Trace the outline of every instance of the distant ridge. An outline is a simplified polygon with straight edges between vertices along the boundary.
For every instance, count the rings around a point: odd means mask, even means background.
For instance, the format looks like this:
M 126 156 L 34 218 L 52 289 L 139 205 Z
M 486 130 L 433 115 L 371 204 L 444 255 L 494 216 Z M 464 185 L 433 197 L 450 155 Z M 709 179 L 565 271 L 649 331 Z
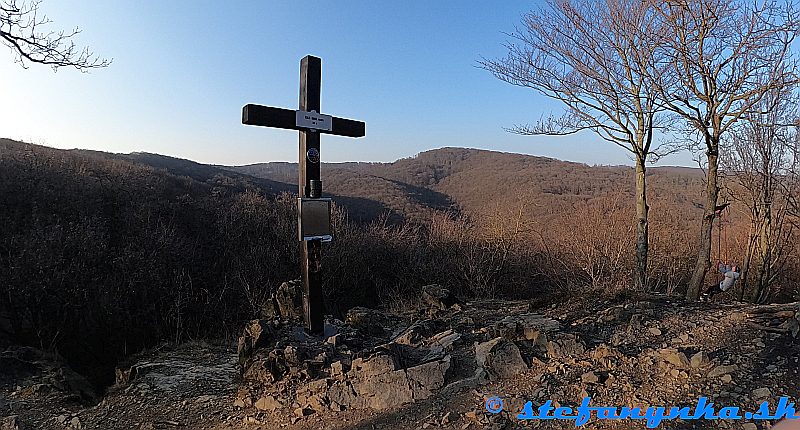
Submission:
M 485 214 L 498 208 L 534 202 L 541 210 L 531 216 L 570 206 L 574 202 L 610 195 L 633 195 L 633 168 L 626 166 L 594 166 L 544 157 L 488 150 L 451 147 L 445 147 L 426 151 L 389 163 L 363 162 L 322 163 L 324 193 L 333 197 L 337 203 L 347 208 L 352 220 L 369 221 L 387 213 L 392 220 L 405 219 L 423 223 L 430 218 L 432 211 L 444 211 L 469 215 Z M 179 158 L 144 152 L 118 154 L 86 150 L 69 150 L 63 152 L 131 162 L 207 184 L 224 183 L 237 183 L 240 188 L 253 187 L 273 196 L 283 192 L 296 193 L 297 163 L 283 162 L 258 163 L 240 166 L 209 165 Z M 650 167 L 648 172 L 650 199 L 689 205 L 699 200 L 697 193 L 702 187 L 702 171 L 696 168 L 680 167 Z M 2 138 L 6 150 L 22 151 L 28 144 Z
M 488 150 L 447 147 L 427 151 L 389 163 L 322 163 L 324 191 L 343 196 L 355 196 L 379 202 L 396 212 L 421 220 L 427 219 L 429 209 L 459 211 L 469 214 L 479 214 L 525 201 L 536 202 L 541 207 L 556 207 L 600 196 L 620 194 L 633 196 L 633 168 L 628 166 L 591 166 L 581 163 L 563 161 L 551 158 Z M 702 173 L 700 169 L 680 167 L 651 167 L 648 171 L 650 182 L 649 196 L 653 199 L 669 201 L 689 201 L 695 199 L 692 192 L 702 186 Z M 297 180 L 297 163 L 277 162 L 224 167 L 234 171 L 258 177 L 295 184 Z

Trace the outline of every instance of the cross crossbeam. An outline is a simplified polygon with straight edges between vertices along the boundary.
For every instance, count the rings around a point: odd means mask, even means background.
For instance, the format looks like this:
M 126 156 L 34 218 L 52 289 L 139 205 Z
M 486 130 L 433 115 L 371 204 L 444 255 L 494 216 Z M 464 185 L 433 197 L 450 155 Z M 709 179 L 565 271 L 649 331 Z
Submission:
M 242 123 L 248 125 L 297 130 L 314 129 L 321 133 L 349 137 L 361 137 L 365 136 L 365 123 L 360 121 L 336 117 L 330 117 L 331 121 L 331 129 L 310 128 L 297 125 L 297 112 L 301 113 L 306 111 L 295 110 L 252 104 L 248 104 L 243 107 L 242 116 Z

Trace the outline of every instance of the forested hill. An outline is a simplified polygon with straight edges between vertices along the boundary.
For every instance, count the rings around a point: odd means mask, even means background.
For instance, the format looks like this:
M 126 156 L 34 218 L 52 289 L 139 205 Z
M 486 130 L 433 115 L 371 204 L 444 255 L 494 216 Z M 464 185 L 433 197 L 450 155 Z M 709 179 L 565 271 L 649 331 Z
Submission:
M 633 197 L 633 168 L 624 166 L 591 166 L 549 158 L 484 150 L 457 148 L 441 148 L 389 163 L 336 163 L 322 164 L 322 174 L 325 192 L 337 195 L 358 197 L 380 203 L 395 212 L 413 219 L 425 219 L 430 209 L 459 209 L 471 214 L 482 214 L 529 206 L 538 214 L 568 209 L 573 203 L 594 198 L 621 194 Z M 649 169 L 650 198 L 692 208 L 699 204 L 703 177 L 699 169 L 675 167 Z M 294 184 L 297 184 L 297 164 L 281 162 L 255 164 L 225 168 L 257 177 Z
M 462 212 L 467 215 L 483 215 L 526 207 L 531 215 L 542 215 L 571 210 L 575 203 L 598 197 L 633 195 L 633 169 L 625 166 L 591 166 L 542 157 L 483 150 L 458 148 L 441 148 L 389 163 L 323 163 L 322 174 L 325 193 L 347 209 L 350 219 L 358 222 L 374 220 L 385 214 L 393 221 L 407 220 L 424 223 L 434 211 Z M 285 192 L 296 193 L 297 163 L 275 162 L 236 166 L 216 166 L 150 153 L 115 154 L 83 150 L 59 150 L 2 139 L 0 146 L 6 157 L 36 150 L 67 160 L 98 166 L 124 165 L 144 176 L 157 175 L 177 181 L 197 182 L 197 187 L 211 187 L 213 193 L 242 191 L 252 189 L 271 196 Z M 666 167 L 649 169 L 649 198 L 691 210 L 701 202 L 702 173 L 699 169 Z
M 250 316 L 248 300 L 242 294 L 245 285 L 269 285 L 293 276 L 293 254 L 297 247 L 291 239 L 293 212 L 274 199 L 287 185 L 189 162 L 146 154 L 118 155 L 92 151 L 55 149 L 0 138 L 0 334 L 0 349 L 8 342 L 52 348 L 69 359 L 76 369 L 101 384 L 114 374 L 106 367 L 127 352 L 138 350 L 162 339 L 176 340 L 205 333 L 220 333 Z

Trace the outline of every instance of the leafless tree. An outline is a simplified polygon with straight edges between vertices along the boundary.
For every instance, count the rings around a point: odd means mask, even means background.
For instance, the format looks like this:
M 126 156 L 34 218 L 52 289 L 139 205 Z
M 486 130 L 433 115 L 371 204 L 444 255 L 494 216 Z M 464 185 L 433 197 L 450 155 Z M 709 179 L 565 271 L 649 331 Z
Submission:
M 659 73 L 658 68 L 665 63 L 656 57 L 663 52 L 655 36 L 663 34 L 660 17 L 650 0 L 549 0 L 546 7 L 526 15 L 521 26 L 510 36 L 507 58 L 497 60 L 482 60 L 479 64 L 500 79 L 512 84 L 533 89 L 548 97 L 562 102 L 566 109 L 564 115 L 544 118 L 532 125 L 515 126 L 511 131 L 526 135 L 566 135 L 588 130 L 628 151 L 635 159 L 636 203 L 636 272 L 634 278 L 639 289 L 647 287 L 648 217 L 646 166 L 648 160 L 659 155 L 653 144 L 656 130 L 667 122 L 655 90 L 647 77 Z
M 77 47 L 73 38 L 81 32 L 78 28 L 68 31 L 49 31 L 44 29 L 51 22 L 45 15 L 41 14 L 39 8 L 40 2 L 36 0 L 30 1 L 0 0 L 0 41 L 11 49 L 15 57 L 15 61 L 27 69 L 27 63 L 37 63 L 51 66 L 54 70 L 67 66 L 73 67 L 81 71 L 109 66 L 111 60 L 97 57 L 90 51 L 88 47 L 82 48 Z
M 749 209 L 751 224 L 742 274 L 745 281 L 740 292 L 740 298 L 744 298 L 750 278 L 754 279 L 747 292 L 747 299 L 754 302 L 762 301 L 784 264 L 792 233 L 792 225 L 786 222 L 789 209 L 789 198 L 795 188 L 791 175 L 792 167 L 797 163 L 795 146 L 797 133 L 794 124 L 798 116 L 796 105 L 798 97 L 793 97 L 790 89 L 769 91 L 755 107 L 752 112 L 748 112 L 732 131 L 729 137 L 721 142 L 724 151 L 720 157 L 724 178 L 735 184 L 728 192 Z M 751 264 L 755 266 L 753 276 L 749 276 Z
M 699 250 L 694 271 L 686 295 L 689 300 L 697 299 L 710 263 L 712 231 L 719 190 L 718 174 L 721 139 L 771 91 L 778 90 L 792 84 L 796 79 L 794 61 L 790 53 L 790 48 L 798 28 L 798 16 L 790 2 L 782 3 L 771 0 L 670 0 L 656 3 L 664 33 L 656 39 L 663 47 L 667 69 L 653 75 L 655 86 L 669 109 L 684 119 L 704 150 L 706 163 L 706 185 L 704 211 L 699 238 Z

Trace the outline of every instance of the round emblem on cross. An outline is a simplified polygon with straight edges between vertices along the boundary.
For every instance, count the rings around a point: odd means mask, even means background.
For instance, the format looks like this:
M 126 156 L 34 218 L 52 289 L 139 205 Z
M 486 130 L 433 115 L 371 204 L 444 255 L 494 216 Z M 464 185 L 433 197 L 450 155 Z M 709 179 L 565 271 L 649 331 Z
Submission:
M 318 149 L 314 148 L 310 148 L 307 152 L 307 158 L 309 162 L 314 163 L 319 163 L 320 159 L 320 153 Z

